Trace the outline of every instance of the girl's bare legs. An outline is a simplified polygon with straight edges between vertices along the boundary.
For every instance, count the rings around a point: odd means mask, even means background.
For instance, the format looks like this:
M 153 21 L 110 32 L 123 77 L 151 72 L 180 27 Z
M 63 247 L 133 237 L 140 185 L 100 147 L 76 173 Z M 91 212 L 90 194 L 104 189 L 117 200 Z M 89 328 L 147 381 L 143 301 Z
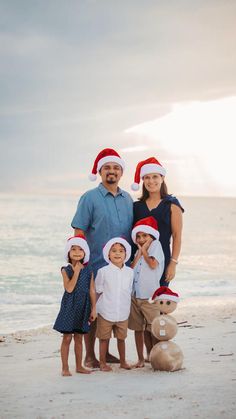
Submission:
M 61 345 L 61 352 L 62 370 L 62 376 L 70 376 L 72 375 L 69 370 L 68 360 L 69 356 L 69 351 L 70 345 L 72 338 L 72 334 L 63 334 L 63 337 Z
M 141 368 L 145 366 L 145 362 L 143 353 L 144 343 L 144 335 L 143 331 L 135 331 L 135 340 L 138 357 L 138 361 L 135 365 L 136 368 Z
M 125 357 L 125 340 L 123 340 L 117 339 L 117 345 L 120 358 L 120 368 L 129 369 L 131 369 L 131 366 L 127 364 Z
M 107 366 L 106 360 L 106 356 L 108 348 L 109 340 L 110 339 L 100 339 L 99 342 L 100 361 L 100 370 L 103 371 L 107 372 L 112 371 L 112 369 L 108 364 Z
M 82 345 L 83 335 L 78 333 L 74 333 L 74 348 L 76 364 L 76 371 L 77 373 L 90 374 L 91 372 L 91 370 L 89 370 L 83 367 L 82 364 Z

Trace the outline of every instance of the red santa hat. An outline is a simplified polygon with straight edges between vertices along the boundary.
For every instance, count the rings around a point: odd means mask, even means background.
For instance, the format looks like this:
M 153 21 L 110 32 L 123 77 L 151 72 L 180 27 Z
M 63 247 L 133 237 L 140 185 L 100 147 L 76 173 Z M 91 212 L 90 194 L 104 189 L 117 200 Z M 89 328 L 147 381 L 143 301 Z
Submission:
M 137 191 L 139 188 L 140 179 L 144 177 L 145 175 L 153 173 L 158 173 L 164 176 L 166 175 L 166 170 L 161 164 L 155 157 L 151 157 L 137 164 L 134 178 L 134 182 L 131 186 L 131 190 Z
M 124 238 L 120 237 L 114 237 L 107 242 L 103 249 L 103 256 L 106 262 L 109 263 L 110 263 L 109 254 L 111 248 L 114 244 L 119 243 L 125 247 L 126 253 L 125 261 L 123 262 L 127 262 L 130 258 L 131 254 L 131 247 L 130 245 Z
M 124 171 L 125 166 L 124 162 L 119 155 L 114 149 L 106 148 L 101 151 L 97 156 L 94 162 L 94 163 L 91 174 L 90 173 L 89 178 L 91 181 L 95 181 L 97 177 L 96 175 L 103 165 L 109 162 L 115 163 L 119 164 L 122 168 Z
M 155 300 L 169 300 L 178 303 L 179 299 L 179 294 L 172 291 L 171 290 L 171 289 L 165 286 L 161 286 L 156 290 L 151 298 L 149 298 L 149 302 L 153 304 Z
M 149 234 L 153 236 L 158 240 L 159 239 L 159 235 L 158 226 L 157 222 L 155 218 L 151 216 L 144 218 L 135 223 L 132 230 L 131 235 L 133 242 L 136 243 L 136 234 L 139 232 L 141 232 Z
M 90 253 L 89 247 L 85 238 L 83 235 L 79 235 L 71 237 L 67 240 L 67 242 L 65 248 L 65 258 L 67 262 L 68 260 L 68 254 L 70 251 L 72 246 L 80 246 L 83 250 L 85 254 L 83 264 L 85 264 L 89 261 Z

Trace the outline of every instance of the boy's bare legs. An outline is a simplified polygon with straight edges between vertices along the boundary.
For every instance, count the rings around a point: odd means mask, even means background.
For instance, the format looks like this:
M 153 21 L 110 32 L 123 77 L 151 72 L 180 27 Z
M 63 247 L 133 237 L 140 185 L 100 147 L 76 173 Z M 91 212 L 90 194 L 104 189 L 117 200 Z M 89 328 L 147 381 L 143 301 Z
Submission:
M 155 344 L 159 342 L 159 340 L 154 337 L 150 331 L 146 330 L 144 332 L 144 341 L 146 349 L 147 355 L 147 362 L 149 362 L 149 358 L 151 350 Z
M 61 346 L 61 352 L 62 370 L 62 376 L 70 376 L 72 375 L 70 371 L 69 370 L 68 360 L 69 356 L 69 351 L 70 345 L 72 338 L 72 334 L 63 334 L 63 336 Z
M 78 333 L 74 333 L 74 346 L 76 365 L 76 371 L 77 373 L 90 374 L 91 372 L 91 370 L 89 370 L 83 367 L 82 364 L 82 343 L 83 335 Z
M 98 321 L 95 321 L 91 323 L 89 334 L 88 332 L 84 337 L 85 344 L 86 350 L 86 354 L 84 363 L 86 367 L 93 368 L 99 368 L 99 362 L 96 357 L 94 349 L 95 349 L 96 332 L 97 322 Z
M 135 365 L 136 368 L 141 368 L 145 366 L 145 362 L 143 353 L 144 343 L 144 335 L 143 331 L 135 331 L 135 340 L 138 357 L 138 361 Z
M 112 369 L 108 364 L 107 366 L 106 360 L 106 356 L 108 348 L 109 340 L 110 339 L 100 339 L 99 342 L 100 361 L 100 370 L 103 371 L 107 372 L 112 371 Z
M 120 368 L 129 369 L 131 369 L 131 366 L 128 364 L 127 363 L 125 357 L 125 340 L 117 339 L 117 345 L 120 358 Z
M 99 362 L 96 358 L 95 352 L 94 348 L 95 348 L 96 333 L 97 321 L 95 321 L 91 323 L 90 332 L 84 336 L 86 351 L 85 361 L 84 362 L 86 367 L 93 368 L 99 368 Z M 116 357 L 108 352 L 108 348 L 107 349 L 106 358 L 106 362 L 113 363 L 120 363 L 120 360 Z M 108 342 L 108 346 L 109 348 L 109 340 Z

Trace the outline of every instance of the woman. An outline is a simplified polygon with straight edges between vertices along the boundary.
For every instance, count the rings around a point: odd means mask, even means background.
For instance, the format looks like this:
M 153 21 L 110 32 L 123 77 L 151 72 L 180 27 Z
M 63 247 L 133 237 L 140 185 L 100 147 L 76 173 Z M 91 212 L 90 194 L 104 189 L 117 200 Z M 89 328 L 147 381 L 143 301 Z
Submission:
M 134 191 L 139 189 L 140 179 L 143 179 L 142 194 L 138 201 L 134 202 L 134 224 L 139 220 L 153 215 L 157 222 L 160 235 L 159 239 L 165 256 L 165 262 L 164 271 L 160 281 L 160 286 L 168 286 L 170 281 L 175 277 L 176 269 L 181 248 L 182 222 L 182 215 L 183 209 L 176 197 L 168 194 L 164 178 L 166 173 L 165 169 L 156 158 L 152 157 L 137 164 L 133 185 L 131 187 Z M 144 340 L 147 352 L 147 362 L 149 359 L 149 354 L 150 342 L 152 342 L 151 348 L 154 344 L 153 335 L 148 331 L 144 331 Z
M 184 210 L 177 199 L 173 196 L 168 194 L 166 184 L 164 179 L 166 172 L 164 168 L 156 158 L 152 157 L 138 163 L 135 174 L 135 183 L 131 186 L 133 190 L 138 190 L 140 179 L 143 179 L 143 185 L 142 196 L 134 204 L 134 225 L 138 220 L 152 215 L 156 220 L 158 224 L 158 228 L 160 235 L 160 242 L 162 246 L 165 258 L 165 266 L 163 274 L 160 281 L 160 285 L 164 285 L 168 286 L 169 282 L 175 277 L 176 269 L 181 248 L 182 222 L 182 213 Z

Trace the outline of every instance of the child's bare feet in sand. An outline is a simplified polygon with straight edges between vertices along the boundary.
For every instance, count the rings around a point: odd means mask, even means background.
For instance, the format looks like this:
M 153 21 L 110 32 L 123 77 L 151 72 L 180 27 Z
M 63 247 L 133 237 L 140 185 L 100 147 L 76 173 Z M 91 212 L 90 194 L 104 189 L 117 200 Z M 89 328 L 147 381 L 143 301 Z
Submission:
M 99 361 L 95 358 L 96 359 L 86 360 L 85 358 L 84 364 L 86 367 L 91 368 L 99 368 L 100 366 L 100 365 Z
M 89 374 L 92 372 L 90 369 L 85 368 L 81 366 L 82 367 L 78 367 L 76 370 L 76 373 Z
M 138 360 L 138 362 L 132 367 L 135 368 L 141 368 L 145 367 L 145 361 L 143 360 Z
M 100 364 L 100 371 L 107 372 L 108 372 L 112 371 L 112 369 L 109 365 L 101 363 Z
M 120 368 L 126 369 L 127 370 L 131 370 L 132 368 L 133 367 L 125 362 L 124 362 L 120 364 Z
M 71 372 L 68 370 L 62 370 L 62 371 L 61 375 L 64 376 L 72 376 Z

